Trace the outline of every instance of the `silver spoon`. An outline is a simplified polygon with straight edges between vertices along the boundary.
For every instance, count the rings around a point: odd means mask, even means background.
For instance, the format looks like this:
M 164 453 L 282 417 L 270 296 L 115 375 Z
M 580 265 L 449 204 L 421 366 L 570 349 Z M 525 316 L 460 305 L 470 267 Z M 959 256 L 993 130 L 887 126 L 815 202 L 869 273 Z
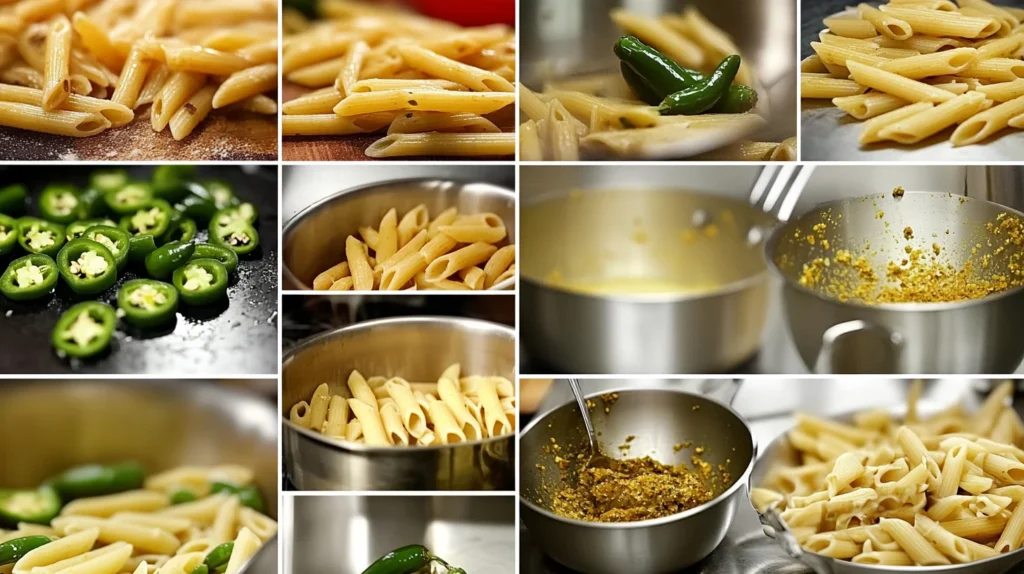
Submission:
M 582 468 L 604 468 L 614 470 L 616 467 L 616 461 L 608 457 L 602 453 L 594 428 L 591 422 L 587 405 L 577 379 L 571 378 L 568 381 L 573 394 L 577 401 L 579 408 L 588 436 L 590 448 L 590 456 L 587 462 Z

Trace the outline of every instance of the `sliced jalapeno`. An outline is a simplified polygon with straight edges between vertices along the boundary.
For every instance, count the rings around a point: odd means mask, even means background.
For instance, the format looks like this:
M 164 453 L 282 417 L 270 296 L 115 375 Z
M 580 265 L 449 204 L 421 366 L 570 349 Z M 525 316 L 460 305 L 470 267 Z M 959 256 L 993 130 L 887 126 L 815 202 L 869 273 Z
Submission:
M 105 196 L 105 201 L 109 209 L 116 214 L 120 216 L 132 214 L 147 206 L 153 199 L 153 194 L 149 185 L 145 183 L 134 182 L 126 185 L 115 191 L 108 191 Z
M 26 252 L 33 253 L 42 253 L 55 258 L 66 242 L 65 228 L 59 224 L 29 217 L 25 217 L 18 220 L 19 238 L 19 243 Z
M 189 188 L 193 191 L 184 198 L 178 206 L 185 216 L 195 219 L 196 221 L 206 223 L 210 221 L 217 212 L 216 204 L 203 187 L 198 184 L 192 183 Z M 203 190 L 201 194 L 194 193 L 199 190 Z
M 118 169 L 105 169 L 95 171 L 90 174 L 90 186 L 98 191 L 102 193 L 117 192 L 129 183 L 127 171 Z
M 220 210 L 239 205 L 239 201 L 230 185 L 223 181 L 210 180 L 202 182 L 205 188 L 206 188 L 215 204 L 216 208 Z
M 20 184 L 12 184 L 0 189 L 0 212 L 12 216 L 20 215 L 25 212 L 27 196 L 27 191 L 24 185 Z
M 121 218 L 119 226 L 132 235 L 152 235 L 156 238 L 162 238 L 167 231 L 174 217 L 176 212 L 165 200 L 152 200 L 136 211 Z
M 89 228 L 97 226 L 108 226 L 117 227 L 116 223 L 108 219 L 97 218 L 73 222 L 65 228 L 65 235 L 68 241 L 82 236 Z
M 154 171 L 152 179 L 152 188 L 155 196 L 168 201 L 178 201 L 188 193 L 188 182 L 195 179 L 195 167 L 190 165 L 171 164 L 158 166 Z
M 60 317 L 52 333 L 51 342 L 58 352 L 68 356 L 79 358 L 87 358 L 102 352 L 110 343 L 116 324 L 116 315 L 114 309 L 108 305 L 99 302 L 89 301 L 74 306 Z
M 29 552 L 53 541 L 49 536 L 41 535 L 34 535 L 25 537 L 17 538 L 0 543 L 0 566 L 17 562 Z M 4 496 L 0 493 L 0 497 Z
M 59 275 L 56 264 L 52 258 L 44 254 L 31 254 L 12 261 L 0 278 L 0 292 L 9 299 L 19 301 L 34 300 L 48 295 L 54 291 Z
M 78 218 L 77 210 L 79 203 L 77 190 L 74 186 L 66 184 L 49 184 L 40 195 L 38 204 L 40 215 L 44 219 L 62 224 L 70 223 Z
M 170 498 L 170 503 L 173 505 L 181 504 L 198 500 L 197 496 L 191 489 L 178 489 L 171 493 Z
M 178 304 L 178 293 L 172 285 L 166 283 L 144 279 L 139 279 L 126 282 L 120 289 L 117 298 L 119 309 L 123 311 L 125 317 L 128 322 L 138 327 L 149 328 L 166 324 L 174 319 Z
M 129 261 L 136 262 L 144 261 L 148 255 L 157 249 L 155 238 L 151 235 L 138 235 L 129 237 Z
M 81 237 L 71 241 L 58 253 L 57 266 L 64 280 L 76 293 L 84 295 L 92 295 L 100 293 L 111 287 L 117 280 L 117 262 L 110 250 L 102 244 L 94 240 Z
M 188 242 L 192 241 L 195 237 L 197 230 L 197 226 L 195 221 L 189 218 L 179 218 L 173 222 L 165 234 L 163 238 L 164 243 L 173 241 Z
M 122 271 L 127 266 L 130 249 L 130 237 L 127 232 L 117 227 L 109 225 L 96 225 L 91 227 L 85 232 L 84 237 L 100 243 L 109 250 L 115 261 L 118 271 Z
M 196 306 L 206 305 L 226 297 L 228 284 L 228 273 L 226 267 L 218 261 L 213 259 L 195 259 L 174 271 L 172 282 L 185 303 Z
M 76 215 L 78 220 L 86 220 L 97 217 L 106 211 L 106 206 L 104 200 L 105 193 L 94 187 L 89 187 L 80 193 L 78 197 L 78 205 L 76 209 Z
M 0 257 L 4 256 L 13 251 L 18 244 L 19 234 L 17 220 L 4 214 L 0 213 Z
M 259 244 L 259 235 L 253 226 L 247 222 L 247 212 L 240 211 L 243 206 L 220 211 L 216 214 L 210 224 L 210 242 L 230 249 L 240 256 L 253 252 Z
M 36 524 L 48 524 L 59 512 L 61 508 L 61 500 L 56 491 L 50 486 L 42 486 L 37 489 L 29 490 L 0 490 L 0 520 L 14 527 L 20 522 L 26 522 Z
M 234 542 L 226 542 L 216 547 L 209 552 L 205 558 L 203 564 L 208 567 L 211 571 L 227 564 L 233 551 Z
M 171 242 L 155 250 L 145 257 L 145 266 L 150 276 L 160 279 L 164 279 L 172 275 L 174 271 L 186 263 L 194 253 L 195 247 L 192 243 Z
M 200 243 L 196 245 L 194 254 L 190 260 L 203 259 L 214 259 L 222 263 L 225 267 L 229 274 L 236 271 L 238 264 L 238 255 L 233 251 L 223 246 L 206 243 Z
M 259 216 L 258 211 L 254 204 L 246 202 L 236 206 L 219 209 L 215 215 L 211 225 L 215 225 L 223 227 L 242 222 L 255 226 Z
M 48 481 L 66 501 L 79 498 L 112 494 L 142 488 L 146 472 L 138 462 L 129 461 L 107 465 L 93 464 L 76 467 L 66 471 Z M 113 309 L 109 311 L 113 316 Z

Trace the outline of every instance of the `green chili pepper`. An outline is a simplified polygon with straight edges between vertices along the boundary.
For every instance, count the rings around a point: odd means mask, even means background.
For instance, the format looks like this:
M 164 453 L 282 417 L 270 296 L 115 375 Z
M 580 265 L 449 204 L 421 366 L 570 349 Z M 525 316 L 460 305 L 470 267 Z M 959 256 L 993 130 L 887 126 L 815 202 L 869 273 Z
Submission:
M 78 197 L 78 205 L 76 209 L 76 215 L 78 220 L 87 220 L 96 217 L 106 211 L 106 206 L 104 200 L 105 193 L 94 187 L 89 187 L 80 193 Z
M 161 165 L 154 170 L 152 180 L 152 188 L 155 196 L 168 201 L 178 201 L 189 192 L 187 183 L 195 178 L 195 167 L 190 165 Z
M 362 572 L 362 574 L 414 574 L 425 568 L 433 561 L 434 557 L 425 546 L 418 544 L 413 544 L 396 549 L 382 556 Z
M 117 262 L 111 251 L 100 242 L 83 237 L 69 241 L 59 253 L 57 259 L 57 266 L 65 282 L 77 293 L 83 295 L 94 295 L 102 292 L 109 288 L 117 281 Z
M 73 222 L 65 228 L 65 235 L 68 241 L 82 236 L 89 228 L 97 226 L 106 226 L 117 227 L 116 223 L 108 219 L 91 219 Z
M 12 261 L 0 278 L 0 292 L 9 299 L 19 301 L 34 300 L 48 295 L 54 291 L 59 275 L 56 263 L 46 254 L 31 254 Z
M 195 259 L 174 271 L 172 281 L 185 303 L 195 306 L 207 305 L 226 297 L 228 284 L 228 272 L 225 266 L 217 260 L 211 259 Z
M 197 495 L 192 490 L 186 489 L 177 489 L 170 496 L 170 503 L 173 505 L 181 504 L 198 500 Z
M 204 560 L 203 564 L 212 571 L 219 567 L 227 564 L 233 551 L 234 546 L 234 542 L 226 542 L 216 547 L 208 553 Z
M 41 217 L 44 219 L 62 224 L 67 224 L 77 219 L 77 208 L 79 204 L 77 189 L 73 186 L 66 184 L 49 184 L 40 195 L 38 205 Z
M 164 279 L 171 276 L 174 271 L 184 265 L 193 256 L 195 249 L 195 245 L 191 243 L 171 242 L 146 255 L 145 266 L 150 276 L 160 279 Z
M 210 242 L 230 249 L 240 256 L 248 254 L 255 250 L 259 243 L 259 236 L 256 230 L 247 220 L 251 217 L 255 217 L 254 211 L 243 210 L 244 206 L 249 204 L 244 204 L 236 208 L 231 208 L 217 212 L 209 225 L 210 237 Z
M 148 255 L 157 249 L 155 238 L 151 235 L 144 235 L 140 236 L 130 236 L 129 241 L 129 262 L 143 262 Z
M 631 36 L 621 37 L 614 49 L 617 56 L 642 78 L 652 91 L 661 97 L 652 103 L 638 93 L 645 102 L 656 105 L 670 95 L 683 90 L 696 87 L 707 78 L 697 71 L 682 67 L 662 53 Z M 757 100 L 756 91 L 746 85 L 731 85 L 711 111 L 719 113 L 740 113 L 748 111 L 756 106 Z
M 71 357 L 86 358 L 96 355 L 106 349 L 111 341 L 116 324 L 116 315 L 114 309 L 108 305 L 90 300 L 74 306 L 60 317 L 51 336 L 51 342 L 57 351 Z M 68 496 L 59 487 L 55 485 L 64 497 Z
M 0 258 L 13 251 L 18 244 L 19 234 L 17 220 L 4 214 L 0 213 Z
M 118 169 L 111 169 L 109 170 L 99 170 L 95 171 L 90 174 L 90 186 L 98 191 L 102 194 L 119 191 L 129 183 L 127 171 Z
M 197 231 L 197 226 L 195 221 L 189 218 L 179 218 L 172 223 L 163 238 L 164 243 L 175 241 L 188 242 L 193 240 Z
M 12 216 L 20 215 L 25 212 L 27 196 L 27 191 L 24 185 L 20 184 L 12 184 L 0 189 L 0 212 Z
M 156 238 L 162 238 L 169 228 L 174 217 L 177 212 L 165 201 L 157 199 L 151 201 L 131 214 L 125 215 L 121 218 L 119 226 L 132 235 L 152 235 Z
M 199 195 L 192 194 L 185 197 L 184 200 L 176 206 L 186 216 L 194 219 L 199 222 L 209 222 L 217 211 L 216 206 L 212 199 L 199 196 Z
M 115 191 L 108 191 L 105 196 L 105 201 L 109 209 L 116 214 L 120 216 L 132 214 L 147 206 L 154 198 L 151 187 L 145 183 L 135 182 L 126 185 Z
M 17 538 L 0 543 L 0 566 L 17 562 L 29 552 L 53 541 L 49 536 L 38 535 Z
M 66 242 L 66 237 L 64 227 L 56 223 L 29 217 L 24 217 L 18 220 L 19 243 L 26 252 L 33 253 L 42 253 L 55 258 Z
M 80 498 L 118 493 L 141 488 L 145 477 L 145 471 L 139 463 L 131 461 L 107 465 L 93 464 L 76 467 L 68 470 L 48 481 L 57 491 L 65 501 Z M 113 308 L 109 313 L 113 315 Z
M 127 232 L 117 227 L 109 225 L 94 225 L 85 232 L 84 237 L 85 237 L 101 244 L 108 249 L 114 258 L 118 271 L 122 271 L 127 266 L 130 249 L 130 237 Z
M 209 193 L 211 198 L 214 202 L 217 209 L 220 210 L 239 205 L 239 201 L 230 185 L 223 181 L 209 180 L 202 183 Z
M 20 522 L 26 522 L 36 524 L 48 524 L 59 512 L 61 508 L 61 500 L 56 491 L 51 486 L 42 486 L 37 489 L 31 490 L 0 490 L 0 521 L 14 527 Z
M 633 93 L 641 100 L 650 105 L 658 105 L 665 98 L 659 97 L 659 93 L 652 88 L 640 74 L 635 71 L 627 62 L 623 61 L 620 64 L 620 70 L 623 78 Z
M 255 486 L 248 486 L 240 487 L 230 483 L 216 481 L 211 484 L 210 493 L 215 494 L 223 492 L 238 496 L 241 504 L 264 514 L 265 510 L 265 503 L 261 491 Z
M 190 574 L 209 574 L 210 571 L 208 566 L 205 564 L 200 564 L 193 569 Z
M 172 285 L 166 283 L 144 279 L 139 279 L 126 282 L 120 289 L 117 298 L 118 306 L 124 313 L 125 318 L 129 323 L 142 328 L 150 328 L 160 326 L 168 323 L 174 319 L 178 304 L 178 293 Z
M 741 61 L 739 55 L 733 55 L 725 58 L 718 66 L 715 71 L 697 86 L 677 92 L 667 97 L 659 107 L 659 112 L 664 115 L 692 115 L 704 113 L 712 108 L 721 98 L 729 88 L 738 72 Z
M 230 249 L 217 245 L 206 243 L 198 243 L 196 247 L 195 251 L 190 261 L 198 259 L 214 259 L 222 263 L 225 267 L 229 274 L 236 271 L 238 264 L 238 257 L 236 253 Z
M 215 216 L 211 225 L 226 226 L 237 223 L 242 222 L 252 225 L 256 225 L 259 216 L 257 208 L 251 203 L 247 202 L 235 206 L 219 209 Z

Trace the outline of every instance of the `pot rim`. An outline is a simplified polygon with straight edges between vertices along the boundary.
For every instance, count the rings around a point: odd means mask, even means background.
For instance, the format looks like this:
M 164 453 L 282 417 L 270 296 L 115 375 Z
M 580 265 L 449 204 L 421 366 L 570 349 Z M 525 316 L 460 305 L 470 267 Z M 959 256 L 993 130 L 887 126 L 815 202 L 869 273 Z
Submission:
M 306 339 L 283 355 L 282 359 L 281 390 L 282 404 L 283 409 L 284 368 L 302 351 L 335 338 L 372 328 L 385 328 L 397 325 L 444 323 L 454 324 L 461 329 L 473 327 L 482 328 L 505 335 L 515 342 L 515 330 L 505 325 L 479 319 L 443 316 L 409 316 L 373 320 L 354 324 L 322 333 Z M 320 433 L 316 433 L 292 423 L 282 411 L 279 416 L 284 429 L 295 433 L 330 449 L 346 453 L 370 455 L 393 455 L 400 456 L 410 453 L 423 453 L 450 450 L 457 450 L 463 447 L 472 448 L 515 440 L 515 433 L 468 442 L 429 446 L 397 446 L 379 447 L 345 441 L 336 441 Z
M 748 422 L 733 408 L 709 396 L 680 389 L 621 387 L 590 394 L 584 398 L 589 398 L 611 393 L 647 392 L 681 394 L 709 401 L 727 410 L 742 424 L 750 439 L 751 455 L 744 471 L 737 477 L 732 485 L 708 502 L 682 512 L 660 518 L 629 522 L 600 522 L 579 520 L 563 517 L 541 507 L 524 497 L 522 492 L 518 493 L 519 501 L 530 510 L 551 520 L 569 525 L 604 530 L 634 529 L 660 526 L 684 520 L 697 515 L 729 500 L 740 490 L 746 488 L 757 459 L 757 442 Z M 563 407 L 573 403 L 569 401 L 539 416 L 520 432 L 520 440 L 550 415 Z M 519 457 L 522 462 L 525 453 L 520 452 Z M 733 516 L 729 515 L 726 522 L 731 522 Z
M 491 191 L 503 196 L 514 205 L 517 197 L 515 191 L 493 183 L 454 177 L 450 178 L 430 177 L 419 177 L 392 179 L 368 183 L 334 192 L 305 207 L 285 223 L 282 230 L 281 241 L 282 245 L 281 264 L 284 279 L 296 285 L 301 286 L 301 290 L 312 291 L 312 287 L 299 280 L 291 270 L 284 256 L 284 251 L 289 237 L 302 222 L 326 205 L 343 199 L 348 195 L 365 193 L 369 194 L 382 188 L 405 185 L 423 188 L 429 183 L 455 184 L 461 187 L 470 185 L 488 187 Z M 491 287 L 492 291 L 503 291 L 515 286 L 515 276 Z M 511 233 L 507 235 L 512 245 L 516 242 L 518 227 L 518 220 Z
M 686 291 L 675 293 L 621 293 L 605 294 L 581 292 L 532 278 L 520 270 L 520 282 L 538 289 L 581 298 L 585 300 L 640 304 L 656 304 L 679 303 L 701 301 L 731 295 L 757 287 L 761 284 L 767 282 L 771 275 L 769 265 L 765 261 L 764 268 L 755 273 L 734 281 L 717 286 L 713 289 L 700 291 Z M 760 243 L 765 244 L 773 231 L 781 222 L 771 214 L 758 209 L 747 202 L 706 192 L 667 187 L 657 188 L 624 188 L 614 189 L 599 187 L 587 187 L 586 189 L 602 192 L 631 193 L 652 193 L 656 192 L 681 194 L 733 204 L 735 208 L 744 209 L 766 218 L 764 228 L 766 236 Z M 572 191 L 560 190 L 542 194 L 528 202 L 523 202 L 520 207 L 520 220 L 525 208 L 568 196 Z
M 773 229 L 764 246 L 764 257 L 772 274 L 782 279 L 786 288 L 794 289 L 800 293 L 812 296 L 822 301 L 845 308 L 860 310 L 875 310 L 901 312 L 938 312 L 962 309 L 994 302 L 1024 293 L 1024 284 L 980 298 L 945 302 L 916 302 L 868 304 L 858 301 L 842 301 L 822 294 L 806 287 L 782 272 L 771 255 L 784 234 L 783 230 L 792 220 Z M 827 209 L 865 199 L 877 194 L 841 199 L 817 204 L 813 210 L 801 215 L 802 217 L 815 212 L 819 213 Z M 1024 220 L 1024 213 L 997 203 L 981 199 L 952 194 L 953 198 L 977 201 L 994 207 Z M 906 195 L 951 196 L 949 192 L 905 191 Z

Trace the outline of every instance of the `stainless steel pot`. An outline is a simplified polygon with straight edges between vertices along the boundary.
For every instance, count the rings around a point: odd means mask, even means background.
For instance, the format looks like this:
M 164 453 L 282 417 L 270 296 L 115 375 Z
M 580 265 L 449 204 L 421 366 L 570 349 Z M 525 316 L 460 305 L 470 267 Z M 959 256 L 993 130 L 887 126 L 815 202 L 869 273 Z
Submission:
M 907 192 L 898 202 L 887 194 L 828 202 L 776 229 L 766 245 L 768 261 L 784 281 L 783 297 L 787 324 L 800 354 L 808 368 L 822 372 L 845 373 L 901 373 L 998 374 L 1014 372 L 1024 358 L 1024 339 L 1018 335 L 1024 311 L 1024 286 L 980 299 L 945 303 L 864 304 L 856 301 L 841 301 L 799 284 L 803 265 L 819 257 L 829 257 L 841 248 L 866 256 L 879 277 L 885 277 L 887 262 L 905 258 L 903 229 L 912 227 L 914 238 L 909 244 L 930 252 L 933 242 L 941 246 L 943 259 L 960 269 L 972 256 L 980 268 L 982 256 L 993 254 L 998 246 L 983 227 L 1001 214 L 1024 215 L 993 203 L 944 193 Z M 820 240 L 813 245 L 804 240 L 814 225 L 826 219 L 834 223 L 826 225 L 825 234 L 831 250 L 825 251 Z M 1010 247 L 991 258 L 991 272 L 1008 272 L 1009 254 L 1022 252 L 1022 247 Z
M 30 380 L 0 382 L 0 487 L 26 488 L 38 486 L 42 481 L 70 467 L 91 463 L 136 460 L 153 472 L 181 465 L 237 464 L 251 468 L 266 501 L 269 516 L 277 518 L 278 500 L 277 427 L 274 409 L 268 401 L 209 384 L 185 380 L 161 381 Z M 271 574 L 277 572 L 277 538 L 266 543 L 245 570 L 252 574 Z
M 619 374 L 664 373 L 705 373 L 726 371 L 748 360 L 760 347 L 768 303 L 769 277 L 759 243 L 775 219 L 741 201 L 671 189 L 633 189 L 627 184 L 619 191 L 592 189 L 571 193 L 572 186 L 596 187 L 602 185 L 586 174 L 587 168 L 534 167 L 522 171 L 522 188 L 545 191 L 523 202 L 520 248 L 520 324 L 523 343 L 530 355 L 567 372 Z M 619 279 L 626 277 L 668 280 L 696 290 L 682 293 L 601 295 L 577 292 L 558 285 L 580 281 Z M 618 177 L 653 185 L 657 178 L 685 179 L 687 172 L 674 168 L 621 167 Z M 705 213 L 720 232 L 712 239 L 691 223 L 697 211 Z M 684 236 L 689 230 L 697 237 L 691 242 Z
M 318 274 L 344 260 L 345 239 L 352 234 L 358 236 L 358 227 L 366 225 L 377 225 L 388 210 L 395 207 L 400 215 L 424 203 L 432 216 L 450 207 L 456 207 L 463 213 L 492 212 L 501 217 L 508 229 L 508 242 L 514 242 L 516 234 L 515 192 L 492 184 L 424 178 L 387 181 L 358 187 L 339 192 L 309 206 L 289 221 L 283 230 L 283 273 L 285 289 L 312 290 L 313 281 Z M 495 286 L 496 289 L 514 289 L 515 283 L 513 278 Z
M 511 496 L 353 496 L 349 497 L 306 496 L 285 498 L 293 523 L 291 528 L 282 529 L 284 540 L 284 573 L 291 574 L 339 572 L 347 574 L 361 572 L 379 557 L 396 548 L 410 544 L 424 544 L 435 554 L 473 574 L 511 574 L 515 572 L 515 502 Z
M 756 444 L 748 426 L 735 411 L 707 397 L 683 392 L 625 387 L 600 393 L 617 392 L 619 397 L 606 414 L 600 407 L 592 411 L 593 421 L 606 445 L 623 445 L 629 435 L 634 436 L 627 457 L 648 455 L 666 464 L 690 463 L 696 446 L 706 447 L 702 458 L 714 466 L 723 465 L 735 482 L 710 502 L 673 516 L 630 523 L 602 523 L 573 520 L 558 516 L 549 511 L 553 494 L 561 480 L 559 467 L 548 452 L 553 437 L 562 448 L 562 453 L 582 452 L 588 442 L 574 401 L 536 418 L 521 435 L 520 482 L 521 519 L 543 551 L 559 563 L 586 574 L 619 574 L 623 572 L 664 573 L 687 567 L 709 555 L 723 541 L 737 506 L 745 497 L 745 486 L 754 463 Z M 676 451 L 675 445 L 691 440 L 693 446 Z M 602 404 L 596 393 L 590 397 Z
M 760 137 L 774 142 L 796 135 L 797 118 L 795 28 L 797 9 L 794 0 L 651 0 L 643 2 L 632 0 L 524 0 L 520 5 L 520 69 L 524 84 L 538 90 L 546 80 L 585 74 L 618 72 L 619 64 L 612 51 L 613 43 L 623 34 L 609 17 L 610 10 L 623 7 L 651 16 L 681 11 L 684 5 L 695 5 L 714 23 L 732 35 L 744 55 L 754 66 L 762 83 L 769 88 L 769 127 Z
M 514 380 L 515 331 L 508 327 L 478 320 L 446 317 L 423 317 L 379 320 L 361 323 L 319 335 L 299 345 L 285 355 L 282 370 L 282 417 L 285 468 L 296 487 L 303 490 L 445 490 L 514 489 L 514 436 L 432 447 L 373 447 L 334 440 L 290 423 L 288 416 L 292 405 L 309 398 L 320 383 L 328 383 L 333 394 L 347 394 L 346 381 L 351 371 L 356 369 L 365 375 L 401 376 L 411 381 L 435 380 L 445 368 L 454 363 L 461 363 L 463 373 L 498 375 Z

